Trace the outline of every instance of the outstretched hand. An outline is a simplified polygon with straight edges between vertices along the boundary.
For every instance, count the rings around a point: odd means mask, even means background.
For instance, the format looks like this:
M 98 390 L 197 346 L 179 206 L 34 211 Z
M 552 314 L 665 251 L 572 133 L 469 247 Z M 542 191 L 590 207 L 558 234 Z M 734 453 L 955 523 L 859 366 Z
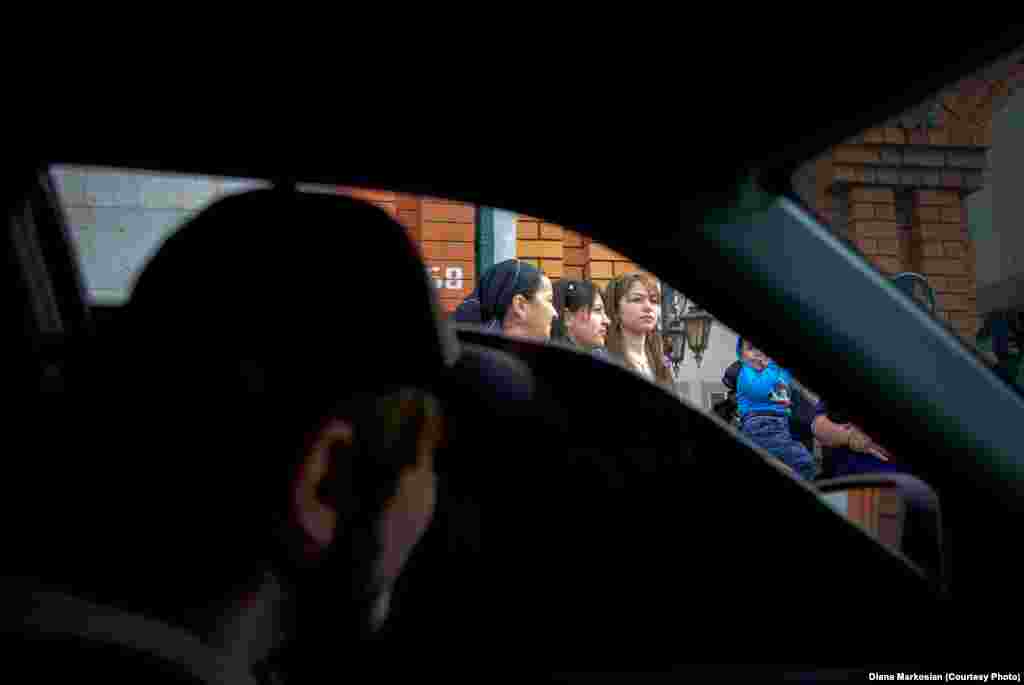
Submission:
M 848 445 L 851 450 L 863 453 L 870 454 L 883 461 L 889 461 L 890 457 L 887 451 L 876 443 L 860 429 L 853 424 L 849 424 L 844 428 L 849 431 L 849 436 Z

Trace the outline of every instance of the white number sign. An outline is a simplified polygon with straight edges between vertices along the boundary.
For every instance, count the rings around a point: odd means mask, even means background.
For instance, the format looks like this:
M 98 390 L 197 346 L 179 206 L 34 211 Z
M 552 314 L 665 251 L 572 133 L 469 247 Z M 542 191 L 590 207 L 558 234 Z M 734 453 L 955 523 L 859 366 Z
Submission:
M 435 266 L 433 267 L 428 267 L 428 271 L 433 280 L 437 289 L 443 289 L 461 290 L 464 286 L 464 273 L 462 267 L 449 267 L 445 269 L 444 278 L 440 277 L 441 267 Z
M 450 267 L 446 269 L 445 276 L 446 276 L 445 285 L 445 289 L 461 290 L 463 287 L 463 269 L 459 267 Z

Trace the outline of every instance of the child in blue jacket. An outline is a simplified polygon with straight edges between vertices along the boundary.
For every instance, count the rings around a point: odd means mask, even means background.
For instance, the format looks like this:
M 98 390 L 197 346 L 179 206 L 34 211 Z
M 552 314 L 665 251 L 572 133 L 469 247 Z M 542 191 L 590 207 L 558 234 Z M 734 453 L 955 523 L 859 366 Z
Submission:
M 791 375 L 741 337 L 737 343 L 737 354 L 743 364 L 736 381 L 736 396 L 742 432 L 754 442 L 787 465 L 803 479 L 812 480 L 817 472 L 813 457 L 804 445 L 793 438 L 789 423 L 792 402 L 790 398 Z

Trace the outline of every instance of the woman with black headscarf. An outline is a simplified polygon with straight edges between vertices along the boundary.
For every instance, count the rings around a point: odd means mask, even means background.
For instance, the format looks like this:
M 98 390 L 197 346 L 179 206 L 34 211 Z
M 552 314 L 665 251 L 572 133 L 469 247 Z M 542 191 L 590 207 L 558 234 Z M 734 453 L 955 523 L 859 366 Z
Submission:
M 510 336 L 540 340 L 550 339 L 552 322 L 556 314 L 553 304 L 553 291 L 551 282 L 539 269 L 528 263 L 518 259 L 510 259 L 492 266 L 485 271 L 471 295 L 457 308 L 453 316 L 454 322 L 481 324 L 487 329 L 498 330 Z

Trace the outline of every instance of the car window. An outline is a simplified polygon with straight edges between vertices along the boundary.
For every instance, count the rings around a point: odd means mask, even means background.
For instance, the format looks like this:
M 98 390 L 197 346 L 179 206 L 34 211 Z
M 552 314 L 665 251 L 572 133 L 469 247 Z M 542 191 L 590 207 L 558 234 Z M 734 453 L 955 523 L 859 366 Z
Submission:
M 792 177 L 793 194 L 846 245 L 913 298 L 1012 388 L 1022 393 L 1024 374 L 1020 350 L 1024 325 L 1024 203 L 1019 181 L 1024 175 L 1024 52 L 1023 48 L 941 89 L 905 112 L 874 125 L 805 162 Z M 862 469 L 880 467 L 881 462 L 860 455 Z M 898 463 L 898 455 L 889 455 L 891 462 Z
M 164 239 L 196 212 L 222 196 L 267 184 L 249 179 L 212 178 L 97 168 L 53 166 L 51 173 L 66 214 L 73 243 L 77 250 L 88 296 L 93 304 L 118 305 L 127 301 L 133 279 L 146 260 L 159 246 Z
M 541 271 L 556 288 L 572 281 L 590 283 L 598 294 L 595 318 L 614 304 L 607 300 L 609 284 L 635 274 L 652 287 L 646 302 L 655 317 L 653 337 L 659 340 L 660 357 L 643 370 L 656 380 L 659 373 L 650 366 L 665 366 L 662 385 L 701 410 L 711 411 L 732 400 L 732 392 L 723 381 L 723 373 L 737 361 L 737 336 L 696 303 L 667 287 L 627 257 L 582 234 L 538 217 L 437 198 L 358 188 L 305 184 L 298 186 L 301 192 L 345 194 L 373 203 L 398 220 L 418 247 L 446 317 L 451 316 L 473 293 L 484 271 L 508 259 L 516 259 Z M 136 170 L 56 166 L 50 169 L 65 211 L 86 283 L 88 295 L 94 305 L 118 306 L 128 300 L 133 280 L 160 243 L 197 212 L 224 195 L 268 185 L 262 181 L 145 172 Z M 590 345 L 573 337 L 568 320 L 573 312 L 562 309 L 554 335 L 560 342 L 599 352 L 609 351 L 610 345 Z M 606 359 L 622 361 L 613 349 Z
M 914 282 L 925 300 L 934 300 L 934 314 L 969 345 L 976 345 L 987 318 L 1000 311 L 1020 312 L 1024 302 L 1024 236 L 1018 228 L 1024 216 L 1024 198 L 1019 191 L 1019 180 L 1024 169 L 1024 50 L 948 86 L 905 113 L 882 122 L 837 145 L 802 166 L 792 179 L 795 192 L 848 246 L 890 277 L 907 272 L 921 276 L 905 281 Z
M 538 217 L 431 197 L 407 195 L 394 192 L 312 184 L 299 185 L 300 192 L 345 194 L 376 204 L 403 225 L 419 249 L 429 275 L 436 288 L 444 315 L 449 316 L 473 293 L 481 274 L 493 265 L 513 258 L 542 272 L 552 284 L 585 280 L 601 295 L 615 279 L 638 273 L 653 287 L 647 303 L 657 319 L 655 328 L 661 331 L 667 312 L 663 312 L 659 280 L 624 256 L 586 236 Z M 135 170 L 57 166 L 50 169 L 65 211 L 84 276 L 89 297 L 94 305 L 122 305 L 129 297 L 133 280 L 160 243 L 197 212 L 224 195 L 268 185 L 251 179 L 232 179 L 145 172 Z M 721 382 L 721 370 L 735 359 L 735 335 L 703 313 L 708 333 L 680 345 L 664 344 L 666 354 L 657 363 L 673 365 L 671 388 L 687 400 L 708 410 L 728 392 Z M 676 317 L 702 311 L 683 296 L 674 299 Z M 598 309 L 612 305 L 602 301 Z M 571 340 L 585 347 L 585 341 Z
M 1024 306 L 1024 234 L 1015 229 L 1024 215 L 1023 195 L 1015 190 L 1024 165 L 1024 69 L 1016 55 L 981 73 L 952 85 L 919 106 L 839 144 L 801 166 L 791 181 L 795 193 L 845 244 L 916 297 L 942 322 L 1011 382 L 1021 382 L 1019 337 Z M 625 256 L 587 236 L 539 217 L 442 199 L 386 191 L 303 184 L 301 191 L 350 195 L 376 204 L 400 222 L 419 249 L 446 317 L 468 301 L 488 270 L 512 258 L 543 272 L 556 292 L 571 281 L 589 283 L 600 294 L 604 310 L 620 310 L 631 294 L 611 288 L 634 276 L 650 288 L 634 313 L 652 326 L 653 352 L 629 357 L 621 344 L 612 345 L 612 330 L 622 322 L 609 322 L 603 345 L 586 344 L 569 331 L 571 312 L 561 309 L 553 332 L 560 342 L 593 351 L 658 381 L 692 405 L 720 416 L 738 431 L 751 433 L 750 422 L 765 426 L 780 415 L 790 423 L 784 445 L 771 443 L 774 455 L 793 464 L 811 458 L 803 476 L 845 475 L 844 469 L 876 469 L 899 460 L 869 438 L 870 427 L 851 426 L 842 411 L 772 362 L 770 350 L 758 351 L 786 388 L 758 387 L 767 376 L 744 360 L 740 332 L 732 331 L 683 293 L 675 292 Z M 77 248 L 90 297 L 97 304 L 123 304 L 135 275 L 164 238 L 197 211 L 226 194 L 265 185 L 258 181 L 63 166 L 52 169 Z M 820 416 L 847 432 L 821 437 L 813 429 Z M 856 454 L 836 472 L 836 451 L 852 447 Z

